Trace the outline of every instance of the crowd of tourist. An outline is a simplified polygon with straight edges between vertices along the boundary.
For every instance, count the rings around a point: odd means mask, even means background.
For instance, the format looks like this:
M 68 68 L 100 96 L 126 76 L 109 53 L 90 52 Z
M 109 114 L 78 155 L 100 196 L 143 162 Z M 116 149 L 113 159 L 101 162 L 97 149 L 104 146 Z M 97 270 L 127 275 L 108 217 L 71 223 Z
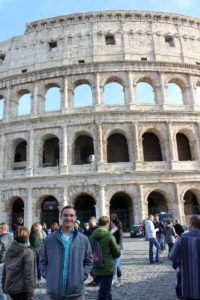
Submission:
M 102 215 L 98 220 L 93 216 L 81 226 L 81 222 L 77 218 L 75 209 L 71 206 L 64 206 L 60 212 L 61 226 L 54 222 L 49 230 L 46 224 L 33 223 L 31 230 L 23 226 L 23 218 L 18 218 L 12 228 L 13 232 L 13 238 L 9 233 L 7 224 L 0 223 L 0 299 L 6 300 L 8 295 L 14 300 L 34 300 L 34 288 L 41 286 L 41 278 L 45 279 L 49 300 L 84 300 L 84 282 L 90 274 L 93 280 L 87 284 L 91 286 L 98 286 L 98 300 L 112 300 L 112 286 L 119 287 L 122 283 L 121 261 L 123 254 L 123 237 L 122 224 L 117 215 L 112 213 L 111 218 Z M 183 226 L 177 220 L 174 226 L 170 220 L 160 221 L 158 216 L 149 215 L 148 219 L 144 222 L 145 235 L 149 242 L 149 264 L 161 264 L 160 253 L 165 250 L 168 245 L 168 256 L 177 275 L 176 288 L 177 297 L 183 299 L 200 299 L 200 216 L 196 215 L 191 217 L 188 232 L 184 232 Z M 100 265 L 95 264 L 94 248 L 97 242 L 100 249 L 99 255 Z M 154 245 L 157 250 L 154 257 Z

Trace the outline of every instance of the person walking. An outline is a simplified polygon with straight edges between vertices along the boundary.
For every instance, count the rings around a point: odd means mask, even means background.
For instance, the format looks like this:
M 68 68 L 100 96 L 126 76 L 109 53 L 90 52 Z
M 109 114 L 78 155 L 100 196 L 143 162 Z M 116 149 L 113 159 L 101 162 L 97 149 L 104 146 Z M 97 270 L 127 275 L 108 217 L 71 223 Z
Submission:
M 5 223 L 1 223 L 0 226 L 0 299 L 2 300 L 6 300 L 7 298 L 7 296 L 3 293 L 2 286 L 2 275 L 5 258 L 6 252 L 10 246 L 12 242 L 12 238 L 10 236 L 8 232 L 8 225 Z
M 175 230 L 170 220 L 167 220 L 166 222 L 166 226 L 164 231 L 165 237 L 165 241 L 168 245 L 168 250 L 169 252 L 167 253 L 170 253 L 171 249 L 172 249 L 175 242 L 178 237 L 178 235 L 177 235 Z
M 121 227 L 121 223 L 119 219 L 118 218 L 111 221 L 111 234 L 115 237 L 117 245 L 119 246 L 120 250 L 120 255 L 119 257 L 115 259 L 115 273 L 113 277 L 113 280 L 112 285 L 117 287 L 121 285 L 122 284 L 121 279 L 122 274 L 120 266 L 122 257 L 123 247 L 123 232 Z
M 175 224 L 174 227 L 177 235 L 180 236 L 183 232 L 184 234 L 184 228 L 183 227 L 180 223 L 178 219 L 177 219 Z
M 36 259 L 34 251 L 29 247 L 28 242 L 29 232 L 28 228 L 24 227 L 18 227 L 15 232 L 13 241 L 11 245 L 8 249 L 6 253 L 2 279 L 3 287 L 4 292 L 10 296 L 14 300 L 33 300 L 35 284 L 36 282 Z
M 176 242 L 169 254 L 169 259 L 173 261 L 173 266 L 175 269 L 180 268 L 181 274 L 181 297 L 185 299 L 196 299 L 196 300 L 200 299 L 200 261 L 199 257 L 200 249 L 200 215 L 195 215 L 190 218 L 189 225 L 189 232 L 182 234 Z
M 145 222 L 145 230 L 147 237 L 149 241 L 149 258 L 150 264 L 156 263 L 160 263 L 160 253 L 161 249 L 157 239 L 156 236 L 156 232 L 160 229 L 156 228 L 156 230 L 153 223 L 154 219 L 154 216 L 150 214 L 148 218 Z M 156 257 L 154 261 L 153 250 L 153 246 L 157 247 L 156 248 Z
M 36 259 L 37 273 L 37 285 L 40 286 L 41 284 L 41 275 L 39 267 L 39 255 L 42 245 L 44 237 L 43 236 L 42 231 L 39 224 L 38 223 L 34 223 L 31 228 L 31 230 L 29 238 L 30 245 L 33 249 L 36 255 Z
M 163 252 L 165 249 L 165 241 L 164 230 L 164 226 L 163 222 L 161 222 L 158 215 L 156 217 L 155 215 L 155 220 L 154 225 L 155 229 L 158 228 L 158 231 L 156 233 L 156 237 L 159 243 L 161 248 L 161 252 Z
M 66 300 L 84 300 L 84 282 L 87 278 L 92 268 L 93 263 L 91 247 L 88 238 L 73 227 L 76 220 L 76 212 L 73 206 L 66 206 L 62 208 L 60 216 L 62 224 L 58 230 L 47 236 L 43 244 L 40 254 L 40 269 L 42 276 L 46 279 L 47 291 L 50 300 L 59 299 Z
M 113 276 L 115 273 L 115 267 L 114 260 L 120 256 L 120 250 L 115 240 L 114 236 L 110 234 L 109 230 L 110 221 L 109 217 L 105 216 L 101 216 L 98 221 L 98 223 L 99 227 L 93 232 L 89 239 L 92 246 L 96 239 L 97 240 L 99 241 L 102 250 L 103 260 L 104 266 L 100 269 L 94 267 L 93 269 L 93 273 L 95 277 L 98 281 L 99 283 L 99 287 L 98 300 L 112 300 L 112 292 L 111 294 Z

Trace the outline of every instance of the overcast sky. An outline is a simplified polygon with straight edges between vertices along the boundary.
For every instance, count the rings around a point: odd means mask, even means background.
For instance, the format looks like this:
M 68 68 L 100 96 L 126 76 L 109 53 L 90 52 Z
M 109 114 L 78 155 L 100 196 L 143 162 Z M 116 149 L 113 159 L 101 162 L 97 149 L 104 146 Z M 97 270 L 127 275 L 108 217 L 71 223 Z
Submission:
M 192 16 L 200 18 L 200 0 L 0 0 L 0 12 L 1 16 L 0 21 L 0 41 L 5 40 L 17 35 L 22 35 L 25 30 L 25 24 L 34 21 L 41 19 L 68 14 L 104 10 L 145 10 L 165 12 L 170 12 Z

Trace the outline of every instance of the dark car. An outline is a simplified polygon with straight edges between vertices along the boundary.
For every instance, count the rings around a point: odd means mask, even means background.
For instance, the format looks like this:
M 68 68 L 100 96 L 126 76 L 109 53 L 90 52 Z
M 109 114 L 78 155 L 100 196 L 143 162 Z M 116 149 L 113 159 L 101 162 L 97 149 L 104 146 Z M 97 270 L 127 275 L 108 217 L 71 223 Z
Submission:
M 130 237 L 144 237 L 144 233 L 143 226 L 141 225 L 134 225 L 136 224 L 132 225 L 132 228 L 130 232 Z

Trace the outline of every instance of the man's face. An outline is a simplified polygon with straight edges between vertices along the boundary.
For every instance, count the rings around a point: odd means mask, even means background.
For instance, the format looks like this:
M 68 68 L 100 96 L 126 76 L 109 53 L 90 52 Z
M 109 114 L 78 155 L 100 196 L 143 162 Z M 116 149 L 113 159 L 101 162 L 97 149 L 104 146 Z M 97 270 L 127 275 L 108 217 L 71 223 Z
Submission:
M 73 228 L 74 226 L 74 224 L 76 220 L 76 215 L 74 209 L 70 208 L 66 209 L 64 209 L 62 213 L 61 218 L 62 226 L 69 229 L 69 228 Z

